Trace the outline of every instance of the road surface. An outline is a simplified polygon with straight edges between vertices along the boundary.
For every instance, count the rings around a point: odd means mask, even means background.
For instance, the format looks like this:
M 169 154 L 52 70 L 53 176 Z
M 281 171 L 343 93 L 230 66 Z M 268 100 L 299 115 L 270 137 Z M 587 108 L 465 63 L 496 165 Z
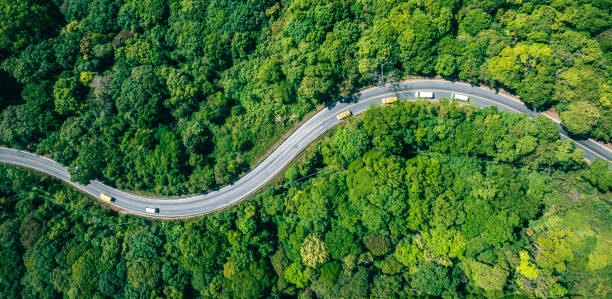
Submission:
M 406 100 L 415 100 L 414 91 L 432 91 L 435 98 L 449 97 L 454 93 L 470 96 L 470 103 L 483 107 L 497 105 L 498 109 L 513 112 L 527 113 L 534 117 L 538 113 L 530 110 L 521 102 L 511 97 L 496 93 L 488 89 L 444 80 L 425 80 L 421 79 L 405 81 L 391 85 L 366 89 L 354 95 L 350 101 L 341 101 L 318 112 L 291 134 L 267 157 L 256 167 L 232 184 L 210 193 L 179 198 L 163 199 L 133 194 L 112 188 L 97 181 L 92 181 L 87 185 L 72 182 L 67 168 L 49 159 L 24 152 L 0 147 L 0 162 L 31 168 L 60 179 L 80 190 L 98 199 L 103 192 L 112 196 L 115 200 L 110 204 L 128 213 L 149 217 L 162 218 L 179 218 L 196 216 L 225 208 L 241 201 L 262 187 L 284 169 L 297 155 L 320 135 L 340 122 L 335 115 L 349 110 L 354 114 L 359 114 L 374 104 L 380 104 L 384 97 L 396 96 Z M 589 139 L 587 140 L 573 140 L 577 147 L 583 150 L 588 161 L 597 157 L 612 162 L 612 151 L 603 145 Z M 146 207 L 157 208 L 158 212 L 153 214 L 144 212 Z M 559 126 L 561 138 L 568 139 L 567 133 Z

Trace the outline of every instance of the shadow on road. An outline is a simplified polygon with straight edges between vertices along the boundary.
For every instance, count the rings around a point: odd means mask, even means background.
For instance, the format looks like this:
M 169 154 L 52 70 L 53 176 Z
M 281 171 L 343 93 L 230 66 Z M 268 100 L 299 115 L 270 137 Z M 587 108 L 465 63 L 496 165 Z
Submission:
M 343 98 L 337 101 L 331 101 L 327 103 L 327 107 L 329 111 L 330 110 L 333 109 L 336 105 L 338 103 L 354 103 L 358 102 L 361 94 L 360 92 L 344 98 Z

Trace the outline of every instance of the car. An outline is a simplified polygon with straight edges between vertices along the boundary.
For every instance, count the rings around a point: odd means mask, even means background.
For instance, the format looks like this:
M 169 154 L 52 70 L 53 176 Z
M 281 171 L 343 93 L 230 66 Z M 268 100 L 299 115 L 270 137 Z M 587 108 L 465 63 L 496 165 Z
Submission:
M 469 99 L 469 97 L 465 95 L 459 94 L 454 93 L 452 96 L 452 98 L 460 101 L 468 101 Z
M 415 97 L 418 98 L 430 98 L 430 99 L 434 97 L 433 92 L 424 92 L 420 91 L 422 92 L 415 92 Z
M 145 212 L 152 214 L 156 214 L 159 213 L 159 208 L 154 208 L 146 207 L 145 210 Z

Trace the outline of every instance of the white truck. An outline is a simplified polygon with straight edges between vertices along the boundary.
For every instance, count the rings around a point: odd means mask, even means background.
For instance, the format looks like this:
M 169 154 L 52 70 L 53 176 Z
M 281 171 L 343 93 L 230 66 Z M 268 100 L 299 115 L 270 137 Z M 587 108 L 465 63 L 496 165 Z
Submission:
M 460 101 L 468 101 L 469 99 L 469 97 L 465 95 L 453 93 L 452 98 Z
M 415 97 L 418 98 L 430 98 L 430 99 L 434 97 L 433 92 L 425 92 L 421 91 L 419 92 L 415 92 Z
M 154 208 L 146 207 L 145 210 L 146 213 L 154 214 L 159 213 L 159 208 Z

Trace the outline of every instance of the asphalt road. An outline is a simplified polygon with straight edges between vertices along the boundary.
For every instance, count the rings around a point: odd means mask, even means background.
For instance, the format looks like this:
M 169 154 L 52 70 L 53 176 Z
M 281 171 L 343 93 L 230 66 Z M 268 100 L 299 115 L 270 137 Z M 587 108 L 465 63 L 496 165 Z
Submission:
M 374 104 L 380 104 L 384 97 L 397 96 L 406 100 L 415 100 L 414 91 L 432 91 L 435 98 L 450 97 L 453 92 L 469 96 L 471 103 L 481 107 L 496 105 L 499 110 L 507 110 L 514 113 L 521 112 L 534 116 L 539 113 L 530 110 L 520 101 L 484 88 L 442 80 L 408 80 L 392 85 L 366 89 L 354 95 L 350 100 L 340 101 L 316 113 L 286 139 L 267 157 L 256 167 L 232 184 L 210 193 L 180 198 L 163 199 L 133 194 L 112 188 L 97 181 L 92 181 L 87 186 L 70 181 L 68 169 L 52 160 L 29 153 L 0 147 L 0 163 L 12 164 L 34 169 L 62 180 L 80 190 L 99 199 L 101 191 L 110 195 L 116 200 L 110 204 L 128 213 L 149 217 L 166 218 L 175 218 L 196 216 L 225 208 L 241 201 L 262 187 L 284 169 L 297 155 L 320 135 L 340 122 L 335 116 L 340 113 L 349 110 L 354 114 L 359 114 Z M 576 145 L 585 152 L 585 158 L 590 161 L 597 157 L 612 162 L 612 151 L 604 146 L 592 140 L 573 140 Z M 145 213 L 147 207 L 159 209 L 157 214 Z M 559 126 L 561 138 L 568 139 L 567 133 Z

